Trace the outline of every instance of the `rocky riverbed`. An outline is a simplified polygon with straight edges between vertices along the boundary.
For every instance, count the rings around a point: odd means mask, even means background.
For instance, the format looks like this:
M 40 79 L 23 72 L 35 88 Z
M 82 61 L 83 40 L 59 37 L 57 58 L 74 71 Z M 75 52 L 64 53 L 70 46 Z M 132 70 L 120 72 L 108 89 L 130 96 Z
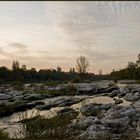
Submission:
M 83 138 L 86 137 L 87 139 L 101 137 L 106 137 L 117 138 L 134 136 L 139 137 L 140 133 L 140 85 L 128 85 L 126 86 L 109 84 L 103 83 L 105 84 L 85 83 L 80 84 L 76 84 L 72 85 L 78 90 L 65 90 L 69 93 L 67 94 L 56 94 L 56 91 L 59 91 L 68 85 L 60 85 L 56 87 L 48 87 L 41 84 L 37 84 L 33 86 L 29 84 L 24 85 L 24 90 L 15 90 L 12 86 L 8 85 L 1 85 L 0 90 L 0 128 L 10 133 L 11 137 L 13 137 L 13 129 L 15 133 L 18 129 L 20 125 L 19 120 L 19 114 L 23 113 L 28 110 L 28 115 L 30 116 L 33 110 L 38 111 L 39 110 L 41 114 L 46 116 L 51 117 L 57 114 L 61 110 L 65 109 L 70 108 L 79 112 L 78 123 L 72 125 L 77 125 L 80 129 L 80 133 L 77 137 Z M 47 92 L 50 91 L 55 91 L 55 94 L 49 94 L 54 92 Z M 70 94 L 69 95 L 70 91 L 74 94 Z

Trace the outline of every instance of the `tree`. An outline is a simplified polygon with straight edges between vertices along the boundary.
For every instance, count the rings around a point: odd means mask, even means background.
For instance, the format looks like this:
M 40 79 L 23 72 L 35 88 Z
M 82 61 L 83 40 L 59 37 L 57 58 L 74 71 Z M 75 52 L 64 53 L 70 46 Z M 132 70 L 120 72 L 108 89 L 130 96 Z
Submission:
M 73 72 L 72 68 L 70 68 L 69 73 L 72 73 Z
M 62 71 L 61 67 L 58 66 L 57 68 L 57 72 L 61 72 Z
M 99 70 L 99 75 L 102 75 L 102 69 Z
M 79 56 L 81 57 L 77 58 L 77 71 L 81 74 L 83 74 L 87 72 L 87 68 L 89 67 L 89 63 L 86 57 L 84 56 Z
M 75 69 L 74 68 L 70 68 L 69 72 L 71 73 L 75 73 Z
M 136 62 L 137 67 L 140 67 L 140 52 L 138 55 L 138 60 Z
M 25 71 L 26 71 L 26 65 L 22 65 L 21 69 Z
M 13 61 L 12 68 L 14 70 L 20 69 L 19 68 L 19 61 L 15 60 L 17 61 Z
M 73 67 L 72 72 L 75 73 L 75 68 L 74 69 Z

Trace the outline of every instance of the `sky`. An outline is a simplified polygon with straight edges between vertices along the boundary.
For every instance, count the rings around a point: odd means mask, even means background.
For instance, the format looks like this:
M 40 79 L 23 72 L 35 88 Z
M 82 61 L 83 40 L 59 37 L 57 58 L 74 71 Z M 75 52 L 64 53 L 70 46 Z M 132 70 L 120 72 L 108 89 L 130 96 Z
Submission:
M 58 65 L 65 71 L 69 71 L 70 67 L 76 67 L 76 59 L 81 55 L 85 56 L 89 60 L 90 66 L 88 69 L 89 72 L 97 73 L 101 68 L 103 73 L 110 73 L 113 69 L 117 70 L 126 66 L 129 61 L 136 61 L 138 53 L 140 53 L 140 2 L 138 1 L 90 1 L 54 1 L 16 1 L 8 2 L 1 1 L 0 4 L 0 66 L 6 66 L 10 68 L 13 60 L 19 60 L 20 64 L 26 64 L 28 68 L 34 67 L 38 69 L 45 68 L 57 68 Z

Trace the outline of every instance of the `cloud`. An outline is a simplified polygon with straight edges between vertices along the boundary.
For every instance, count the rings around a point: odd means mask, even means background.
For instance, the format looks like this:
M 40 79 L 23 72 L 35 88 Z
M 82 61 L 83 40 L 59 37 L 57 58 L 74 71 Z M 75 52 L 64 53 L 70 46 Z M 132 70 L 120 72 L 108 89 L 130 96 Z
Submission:
M 56 8 L 56 11 L 62 14 L 58 21 L 59 25 L 63 32 L 67 35 L 69 40 L 73 42 L 73 43 L 77 49 L 77 54 L 82 54 L 86 55 L 89 59 L 99 61 L 104 61 L 106 64 L 106 61 L 114 62 L 114 61 L 118 62 L 127 59 L 133 59 L 137 52 L 133 50 L 132 46 L 133 47 L 140 45 L 139 41 L 140 39 L 139 35 L 140 17 L 140 2 L 73 2 L 69 3 L 65 1 L 62 6 Z M 120 50 L 118 54 L 114 52 L 118 51 L 121 47 L 121 52 Z
M 30 52 L 27 50 L 28 46 L 24 44 L 20 43 L 10 43 L 6 46 L 8 47 L 12 47 L 15 51 L 15 53 L 22 54 Z

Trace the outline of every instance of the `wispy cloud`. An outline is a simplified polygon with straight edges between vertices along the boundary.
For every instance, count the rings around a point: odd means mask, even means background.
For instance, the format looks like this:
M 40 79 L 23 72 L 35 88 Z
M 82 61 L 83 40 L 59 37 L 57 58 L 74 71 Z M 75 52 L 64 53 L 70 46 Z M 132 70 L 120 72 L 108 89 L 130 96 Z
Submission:
M 109 72 L 113 68 L 117 69 L 123 66 L 129 61 L 133 61 L 136 59 L 138 52 L 140 52 L 140 9 L 140 2 L 134 1 L 122 1 L 124 2 L 116 1 L 87 1 L 83 2 L 81 1 L 71 2 L 67 1 L 63 2 L 54 2 L 33 2 L 28 3 L 24 2 L 20 3 L 19 2 L 11 3 L 0 3 L 0 7 L 1 11 L 0 15 L 1 23 L 0 41 L 7 42 L 7 44 L 0 44 L 0 59 L 8 65 L 10 64 L 7 61 L 11 62 L 12 59 L 18 59 L 22 62 L 30 66 L 35 66 L 39 68 L 50 67 L 55 67 L 60 64 L 67 71 L 71 66 L 75 66 L 76 58 L 80 55 L 85 55 L 89 60 L 91 64 L 90 69 L 91 72 L 97 72 L 101 67 L 103 70 L 103 72 Z

